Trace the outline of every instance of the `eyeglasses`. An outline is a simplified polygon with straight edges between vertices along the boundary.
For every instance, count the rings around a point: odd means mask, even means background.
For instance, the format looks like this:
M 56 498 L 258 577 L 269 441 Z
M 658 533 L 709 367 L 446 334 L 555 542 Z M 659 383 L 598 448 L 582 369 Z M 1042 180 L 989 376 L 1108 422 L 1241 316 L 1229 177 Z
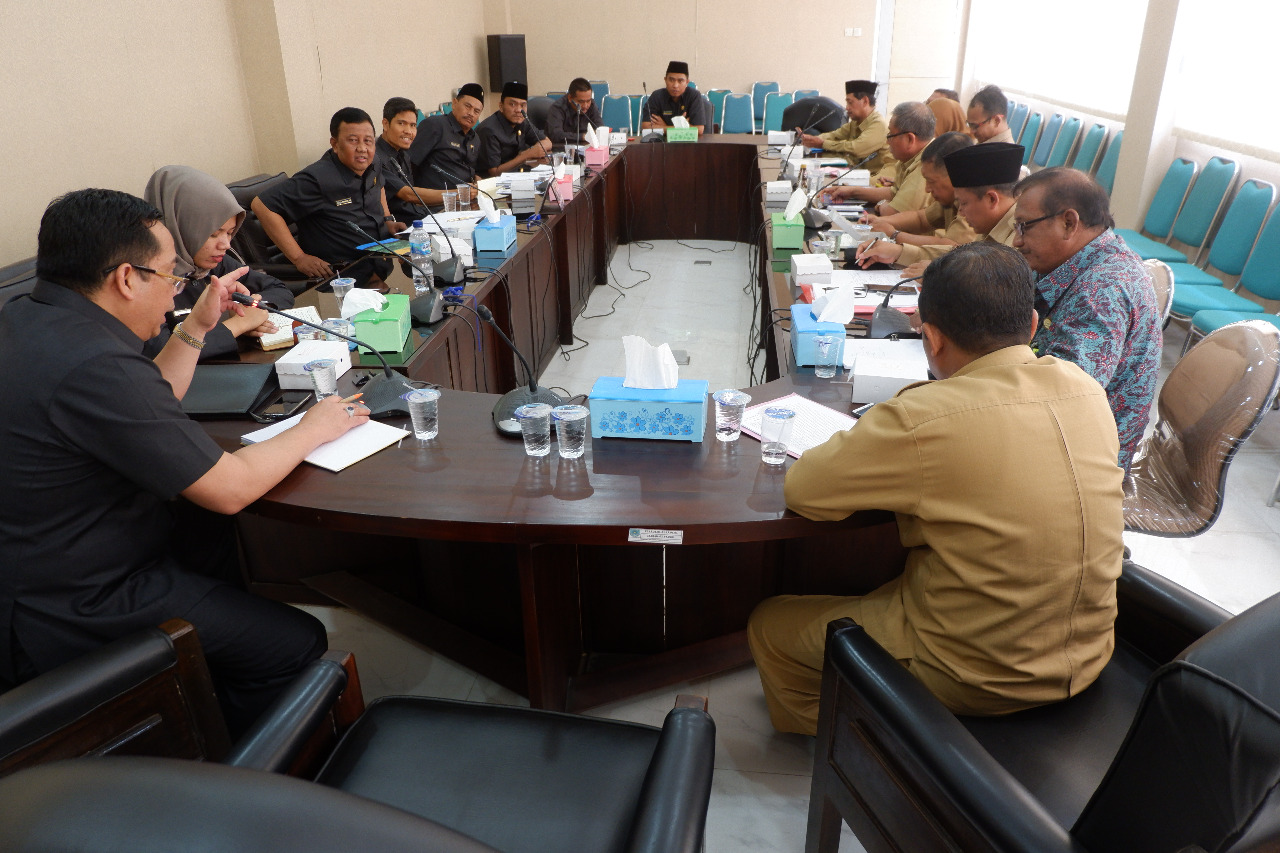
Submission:
M 910 131 L 900 131 L 895 133 L 890 133 L 886 135 L 886 140 L 890 139 L 910 133 Z
M 1014 220 L 1013 227 L 1018 236 L 1024 236 L 1026 231 L 1032 226 L 1041 222 L 1055 217 L 1060 215 L 1065 211 L 1062 210 L 1033 219 L 1023 221 Z
M 134 269 L 159 276 L 172 282 L 174 296 L 181 293 L 190 280 L 190 276 L 178 276 L 161 272 L 145 266 L 134 264 L 130 264 Z M 120 266 L 128 262 L 122 262 L 102 270 L 102 276 L 108 275 Z
M 976 130 L 983 125 L 995 119 L 995 116 L 988 116 L 988 117 L 978 122 L 967 121 L 966 123 L 970 131 Z

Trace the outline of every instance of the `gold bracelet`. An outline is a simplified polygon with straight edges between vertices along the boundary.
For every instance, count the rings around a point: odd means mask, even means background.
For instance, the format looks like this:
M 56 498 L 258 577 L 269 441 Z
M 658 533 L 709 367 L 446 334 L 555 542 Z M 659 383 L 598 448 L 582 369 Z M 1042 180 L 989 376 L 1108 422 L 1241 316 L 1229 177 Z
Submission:
M 174 335 L 184 343 L 199 351 L 204 350 L 205 342 L 198 340 L 184 331 L 183 324 L 179 323 L 174 330 Z

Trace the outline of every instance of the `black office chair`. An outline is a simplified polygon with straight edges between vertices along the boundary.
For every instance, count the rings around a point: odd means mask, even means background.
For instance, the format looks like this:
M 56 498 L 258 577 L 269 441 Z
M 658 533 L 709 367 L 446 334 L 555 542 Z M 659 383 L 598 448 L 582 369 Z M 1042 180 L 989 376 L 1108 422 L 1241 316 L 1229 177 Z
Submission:
M 829 132 L 839 129 L 845 122 L 846 116 L 843 108 L 830 98 L 820 96 L 800 99 L 784 109 L 782 119 L 782 129 L 791 131 L 798 127 L 812 134 Z
M 0 268 L 0 308 L 17 296 L 30 293 L 36 283 L 36 258 L 32 257 Z
M 831 623 L 810 808 L 807 852 L 836 850 L 842 815 L 868 851 L 1018 851 L 1092 853 L 1131 851 L 1216 851 L 1222 853 L 1274 850 L 1280 845 L 1280 669 L 1270 654 L 1280 641 L 1280 594 L 1235 617 L 1161 577 L 1129 562 L 1120 581 L 1116 653 L 1096 683 L 1071 700 L 1002 717 L 956 718 L 860 628 L 848 620 Z
M 539 131 L 546 131 L 547 115 L 555 99 L 544 96 L 535 96 L 528 99 L 527 104 L 527 118 Z
M 309 278 L 291 263 L 271 240 L 251 207 L 255 197 L 288 177 L 283 171 L 273 175 L 259 174 L 227 184 L 228 188 L 246 213 L 245 218 L 232 241 L 232 250 L 252 268 L 264 272 L 281 280 L 295 295 L 322 280 Z M 296 237 L 296 227 L 290 224 L 290 230 Z

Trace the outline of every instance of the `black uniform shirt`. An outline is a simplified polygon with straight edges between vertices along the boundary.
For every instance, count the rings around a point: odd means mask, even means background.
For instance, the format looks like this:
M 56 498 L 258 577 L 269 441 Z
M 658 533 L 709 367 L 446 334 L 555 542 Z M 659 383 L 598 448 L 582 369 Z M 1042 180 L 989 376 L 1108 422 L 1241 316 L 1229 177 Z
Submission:
M 223 454 L 217 443 L 185 415 L 159 368 L 142 353 L 142 342 L 124 324 L 75 291 L 41 281 L 29 296 L 16 298 L 0 312 L 0 394 L 10 402 L 0 426 L 0 594 L 0 677 L 12 681 L 11 630 L 41 672 L 108 638 L 185 613 L 219 582 L 182 569 L 170 544 L 174 534 L 172 499 L 207 473 Z M 58 627 L 38 623 L 44 614 Z
M 362 175 L 357 175 L 342 163 L 331 149 L 319 159 L 290 178 L 267 189 L 258 197 L 266 207 L 298 227 L 297 241 L 304 252 L 332 263 L 353 260 L 363 254 L 355 247 L 371 241 L 354 232 L 348 223 L 355 222 L 369 234 L 380 239 L 388 236 L 383 219 L 382 197 L 383 181 L 377 157 Z
M 462 127 L 451 114 L 429 116 L 419 125 L 417 135 L 410 148 L 409 156 L 413 166 L 412 174 L 417 186 L 451 191 L 459 182 L 470 182 L 474 178 L 480 145 L 475 128 L 464 133 Z M 431 168 L 432 163 L 439 166 L 454 177 L 447 177 Z
M 589 127 L 602 126 L 603 122 L 599 109 L 594 101 L 589 109 L 584 113 L 579 113 L 566 94 L 553 102 L 548 111 L 546 122 L 547 135 L 554 144 L 580 144 L 585 141 L 585 130 Z
M 707 105 L 702 96 L 695 88 L 687 87 L 679 99 L 673 99 L 665 88 L 658 89 L 649 96 L 645 112 L 641 117 L 642 121 L 649 120 L 650 115 L 655 115 L 661 118 L 667 126 L 671 126 L 673 117 L 679 115 L 686 117 L 691 126 L 703 126 L 705 130 L 710 130 L 712 122 L 707 110 Z
M 389 208 L 392 215 L 400 222 L 407 225 L 422 217 L 422 209 L 416 201 L 406 202 L 398 197 L 399 190 L 408 185 L 396 167 L 397 161 L 405 176 L 411 176 L 413 173 L 408 151 L 397 148 L 386 141 L 384 137 L 379 136 L 376 143 L 376 150 L 379 166 L 382 172 L 384 185 Z
M 529 121 L 523 121 L 514 125 L 499 111 L 478 124 L 476 130 L 480 143 L 480 151 L 477 162 L 477 173 L 487 177 L 489 169 L 494 168 L 512 159 L 520 152 L 537 144 L 545 135 L 537 131 Z M 523 171 L 523 165 L 518 168 Z

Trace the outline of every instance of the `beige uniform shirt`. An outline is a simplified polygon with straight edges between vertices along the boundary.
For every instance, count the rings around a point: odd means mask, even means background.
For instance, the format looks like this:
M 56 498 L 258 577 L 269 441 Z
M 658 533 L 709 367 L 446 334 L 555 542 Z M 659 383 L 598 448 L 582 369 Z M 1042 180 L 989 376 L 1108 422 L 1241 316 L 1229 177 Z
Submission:
M 819 134 L 825 151 L 842 155 L 851 166 L 871 155 L 876 155 L 861 167 L 869 170 L 874 178 L 887 166 L 895 162 L 889 152 L 887 140 L 887 123 L 877 111 L 873 110 L 861 123 L 851 121 L 834 131 Z
M 1074 364 L 1051 357 L 1037 358 L 1027 346 L 1013 346 L 980 357 L 946 380 L 911 386 L 870 410 L 855 426 L 805 453 L 786 475 L 787 506 L 810 519 L 839 520 L 863 508 L 895 511 L 903 545 L 910 549 L 903 575 L 855 601 L 854 619 L 955 712 L 997 714 L 1071 697 L 1091 684 L 1112 655 L 1116 584 L 1122 561 L 1122 481 L 1115 424 L 1102 387 Z
M 1006 125 L 998 134 L 983 142 L 997 142 L 1014 143 L 1018 140 L 1014 139 L 1011 129 Z
M 922 151 L 904 163 L 899 163 L 895 194 L 889 199 L 888 204 L 899 212 L 923 209 L 931 199 L 925 187 L 925 181 L 920 168 Z
M 950 205 L 944 206 L 936 201 L 931 201 L 919 214 L 923 223 L 934 228 L 935 236 L 946 238 L 958 245 L 978 240 L 979 236 L 963 216 L 959 215 L 954 206 Z M 948 243 L 940 243 L 921 246 L 905 244 L 896 263 L 905 266 L 924 260 L 933 260 L 955 247 Z
M 1015 232 L 1013 223 L 1016 216 L 1016 202 L 1009 209 L 985 237 L 985 239 L 1007 246 L 1012 247 L 1015 236 Z

